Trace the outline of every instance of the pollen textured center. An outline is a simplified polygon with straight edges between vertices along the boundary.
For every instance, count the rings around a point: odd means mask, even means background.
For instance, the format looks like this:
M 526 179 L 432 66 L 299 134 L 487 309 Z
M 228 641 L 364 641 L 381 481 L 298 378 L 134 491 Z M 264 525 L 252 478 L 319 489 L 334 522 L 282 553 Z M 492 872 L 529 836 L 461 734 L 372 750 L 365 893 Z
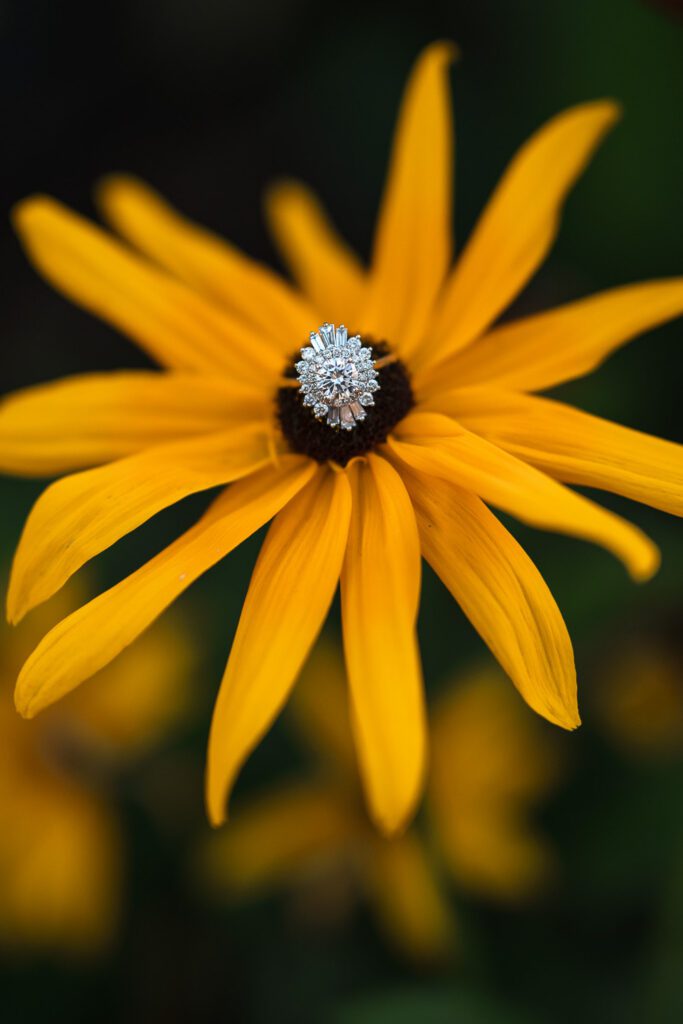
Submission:
M 311 335 L 311 344 L 301 349 L 285 370 L 285 376 L 291 379 L 291 384 L 280 388 L 276 395 L 277 417 L 284 436 L 292 450 L 320 462 L 333 461 L 343 466 L 352 458 L 366 453 L 385 441 L 391 430 L 413 407 L 414 399 L 406 368 L 392 354 L 386 343 L 348 334 L 346 328 L 325 324 Z

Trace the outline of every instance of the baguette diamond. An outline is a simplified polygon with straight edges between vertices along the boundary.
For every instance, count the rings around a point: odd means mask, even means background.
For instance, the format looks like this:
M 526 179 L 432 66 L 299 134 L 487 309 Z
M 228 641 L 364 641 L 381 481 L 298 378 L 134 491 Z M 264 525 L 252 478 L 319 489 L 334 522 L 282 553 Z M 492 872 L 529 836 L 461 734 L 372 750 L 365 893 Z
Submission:
M 295 368 L 300 383 L 303 405 L 311 407 L 315 417 L 325 421 L 331 427 L 344 430 L 351 430 L 367 416 L 366 407 L 374 405 L 373 392 L 379 390 L 378 373 L 374 365 L 372 349 L 368 346 L 363 346 L 359 334 L 349 338 L 347 328 L 341 324 L 337 329 L 333 324 L 325 323 L 315 332 L 311 332 L 310 345 L 301 349 L 302 359 L 296 363 Z

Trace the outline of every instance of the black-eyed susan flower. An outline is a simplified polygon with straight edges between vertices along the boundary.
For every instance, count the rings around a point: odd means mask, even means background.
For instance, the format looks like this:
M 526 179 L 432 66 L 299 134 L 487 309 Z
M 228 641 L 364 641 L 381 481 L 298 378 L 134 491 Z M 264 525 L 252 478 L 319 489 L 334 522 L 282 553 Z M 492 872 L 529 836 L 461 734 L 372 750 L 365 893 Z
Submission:
M 11 636 L 6 626 L 0 633 L 0 945 L 14 950 L 68 954 L 95 953 L 112 938 L 119 917 L 125 854 L 123 835 L 108 781 L 112 773 L 104 770 L 130 763 L 156 746 L 185 715 L 190 705 L 189 675 L 191 655 L 187 634 L 176 625 L 160 624 L 87 686 L 73 693 L 34 722 L 25 722 L 15 714 L 11 694 L 17 673 L 28 652 L 57 617 L 67 616 L 85 597 L 66 588 L 48 609 L 40 609 L 27 629 Z
M 317 766 L 306 780 L 284 782 L 235 808 L 230 828 L 210 837 L 203 845 L 197 868 L 211 890 L 234 902 L 286 890 L 304 898 L 312 886 L 318 905 L 347 906 L 360 896 L 366 898 L 387 938 L 406 954 L 422 961 L 450 956 L 458 946 L 458 925 L 449 891 L 449 879 L 458 893 L 467 892 L 492 900 L 517 903 L 538 893 L 556 869 L 553 853 L 533 822 L 534 809 L 556 784 L 560 764 L 558 752 L 494 667 L 480 667 L 450 682 L 433 705 L 431 757 L 424 828 L 413 827 L 397 838 L 384 838 L 373 829 L 363 808 L 346 705 L 344 667 L 331 645 L 320 644 L 310 659 L 292 697 L 290 722 Z
M 236 773 L 288 697 L 340 583 L 344 640 L 357 747 L 372 815 L 383 830 L 394 831 L 409 818 L 421 791 L 427 742 L 416 628 L 422 556 L 430 562 L 533 709 L 568 729 L 578 725 L 574 655 L 560 612 L 536 568 L 487 506 L 492 505 L 534 525 L 597 542 L 621 558 L 636 579 L 647 579 L 658 567 L 657 549 L 638 529 L 564 485 L 575 483 L 611 490 L 680 515 L 683 505 L 682 449 L 532 394 L 592 370 L 627 339 L 683 312 L 683 278 L 628 286 L 501 326 L 493 324 L 544 258 L 556 233 L 566 193 L 619 113 L 610 100 L 583 104 L 551 120 L 516 155 L 455 264 L 451 232 L 452 144 L 448 76 L 452 47 L 439 43 L 425 49 L 410 79 L 400 117 L 369 270 L 365 271 L 303 187 L 285 184 L 269 194 L 268 214 L 300 288 L 292 287 L 211 234 L 181 218 L 143 185 L 123 177 L 106 181 L 98 194 L 105 215 L 128 246 L 45 197 L 28 198 L 14 212 L 18 232 L 35 265 L 67 296 L 126 332 L 164 369 L 86 376 L 36 388 L 6 400 L 0 416 L 0 460 L 6 469 L 24 473 L 72 473 L 49 487 L 30 514 L 17 551 L 7 603 L 13 622 L 53 593 L 82 565 L 162 509 L 191 493 L 229 485 L 195 526 L 146 565 L 64 621 L 43 640 L 22 671 L 17 686 L 17 707 L 29 718 L 117 655 L 197 577 L 274 516 L 254 572 L 216 705 L 209 746 L 207 798 L 210 818 L 220 823 Z

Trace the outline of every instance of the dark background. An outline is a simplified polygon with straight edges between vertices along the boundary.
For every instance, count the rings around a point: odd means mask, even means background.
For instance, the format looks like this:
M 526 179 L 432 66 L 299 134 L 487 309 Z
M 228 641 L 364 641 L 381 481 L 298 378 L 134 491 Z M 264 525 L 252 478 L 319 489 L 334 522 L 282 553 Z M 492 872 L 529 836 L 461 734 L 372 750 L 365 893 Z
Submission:
M 343 233 L 367 257 L 398 100 L 411 63 L 422 46 L 436 37 L 454 38 L 463 52 L 453 76 L 457 143 L 457 239 L 463 239 L 514 149 L 548 116 L 578 101 L 610 95 L 624 102 L 625 114 L 569 200 L 562 233 L 549 261 L 519 303 L 530 310 L 617 284 L 681 273 L 683 30 L 679 5 L 622 0 L 437 2 L 429 0 L 402 9 L 393 4 L 191 0 L 106 0 L 97 4 L 29 0 L 0 6 L 0 84 L 3 111 L 2 210 L 33 191 L 45 191 L 90 214 L 92 183 L 109 170 L 128 170 L 148 180 L 180 207 L 254 255 L 276 262 L 260 216 L 263 188 L 278 175 L 302 177 L 318 190 Z M 171 752 L 173 775 L 147 764 L 145 779 L 121 778 L 117 794 L 130 834 L 129 881 L 123 928 L 110 956 L 91 965 L 8 957 L 0 968 L 0 1020 L 47 1020 L 437 1022 L 584 1021 L 679 1021 L 683 1019 L 683 764 L 679 756 L 645 764 L 616 753 L 593 722 L 591 695 L 610 651 L 639 634 L 665 643 L 680 633 L 683 542 L 677 523 L 663 515 L 605 499 L 640 523 L 661 544 L 665 566 L 653 582 L 638 589 L 606 554 L 575 542 L 514 527 L 552 586 L 575 640 L 585 727 L 571 741 L 573 771 L 542 819 L 564 864 L 561 884 L 543 903 L 527 910 L 506 912 L 454 894 L 468 939 L 459 964 L 446 970 L 417 970 L 387 950 L 362 910 L 340 931 L 319 933 L 293 923 L 279 899 L 232 911 L 212 905 L 196 888 L 187 867 L 194 839 L 204 832 L 200 778 L 209 711 L 258 544 L 255 540 L 209 575 L 181 604 L 192 616 L 205 664 L 196 681 L 206 708 Z M 3 273 L 1 391 L 87 369 L 144 365 L 144 358 L 124 338 L 62 300 L 34 275 L 7 225 L 2 234 Z M 620 352 L 594 377 L 562 389 L 565 398 L 632 426 L 681 441 L 681 326 L 659 329 Z M 484 651 L 442 588 L 428 575 L 420 626 L 428 688 Z M 178 533 L 205 502 L 192 500 L 161 516 L 100 561 L 100 581 L 106 585 Z M 38 483 L 1 481 L 0 561 L 7 564 Z M 248 766 L 237 793 L 285 771 L 294 755 L 279 724 Z M 167 787 L 156 811 L 149 812 L 139 794 L 150 785 Z

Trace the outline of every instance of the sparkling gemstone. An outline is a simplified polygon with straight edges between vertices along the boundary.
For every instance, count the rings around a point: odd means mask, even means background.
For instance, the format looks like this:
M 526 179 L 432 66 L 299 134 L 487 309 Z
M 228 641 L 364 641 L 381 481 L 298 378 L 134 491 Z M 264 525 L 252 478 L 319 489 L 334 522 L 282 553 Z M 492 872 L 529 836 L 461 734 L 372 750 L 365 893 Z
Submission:
M 313 413 L 319 419 L 325 418 L 328 425 L 350 431 L 367 416 L 364 406 L 374 405 L 372 394 L 380 388 L 374 363 L 372 349 L 368 346 L 363 347 L 359 334 L 349 338 L 347 329 L 341 324 L 337 329 L 333 324 L 325 323 L 310 335 L 311 345 L 301 349 L 302 358 L 295 366 L 305 406 L 313 406 Z
M 328 348 L 334 345 L 336 334 L 334 325 L 326 323 L 319 328 L 318 333 L 323 340 L 326 348 Z

